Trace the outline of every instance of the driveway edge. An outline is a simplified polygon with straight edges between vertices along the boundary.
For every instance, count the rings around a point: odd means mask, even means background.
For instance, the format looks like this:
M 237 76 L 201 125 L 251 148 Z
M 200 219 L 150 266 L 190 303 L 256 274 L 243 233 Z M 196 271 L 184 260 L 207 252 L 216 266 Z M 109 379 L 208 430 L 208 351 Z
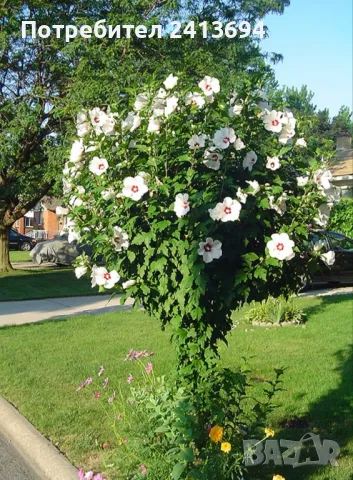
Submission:
M 77 480 L 77 471 L 75 467 L 71 465 L 64 455 L 59 452 L 43 435 L 38 432 L 30 422 L 26 419 L 9 403 L 4 398 L 0 396 L 0 430 L 3 436 L 14 448 L 26 464 L 43 480 Z

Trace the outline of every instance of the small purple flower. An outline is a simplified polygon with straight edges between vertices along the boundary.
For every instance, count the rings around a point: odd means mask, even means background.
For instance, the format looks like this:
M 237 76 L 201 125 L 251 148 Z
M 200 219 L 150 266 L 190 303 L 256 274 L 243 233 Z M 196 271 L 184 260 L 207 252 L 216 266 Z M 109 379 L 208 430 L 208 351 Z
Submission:
M 106 377 L 103 384 L 103 389 L 105 389 L 108 385 L 109 381 L 108 377 Z
M 145 370 L 147 374 L 150 374 L 153 370 L 153 366 L 151 362 L 150 362 L 146 365 Z
M 85 474 L 84 470 L 83 469 L 79 469 L 77 472 L 78 478 L 80 480 L 84 480 Z
M 102 366 L 101 364 L 100 369 L 98 373 L 99 378 L 103 373 L 105 370 L 103 364 Z
M 100 392 L 96 392 L 94 395 L 95 398 L 97 399 L 101 398 L 101 393 Z
M 93 382 L 93 378 L 92 377 L 88 377 L 85 381 L 83 381 L 79 387 L 77 387 L 76 391 L 80 391 L 81 390 Z
M 120 413 L 117 415 L 117 421 L 120 421 L 122 419 L 123 415 L 124 414 Z
M 127 379 L 127 383 L 130 384 L 132 383 L 133 379 L 132 373 L 131 375 L 130 373 Z

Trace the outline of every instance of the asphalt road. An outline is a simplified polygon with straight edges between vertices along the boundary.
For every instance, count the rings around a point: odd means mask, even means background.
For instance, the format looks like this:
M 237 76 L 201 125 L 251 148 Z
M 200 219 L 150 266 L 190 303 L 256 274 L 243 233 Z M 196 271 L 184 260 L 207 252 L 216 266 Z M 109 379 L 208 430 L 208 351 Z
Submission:
M 41 480 L 32 472 L 31 472 L 9 443 L 0 435 L 0 480 Z

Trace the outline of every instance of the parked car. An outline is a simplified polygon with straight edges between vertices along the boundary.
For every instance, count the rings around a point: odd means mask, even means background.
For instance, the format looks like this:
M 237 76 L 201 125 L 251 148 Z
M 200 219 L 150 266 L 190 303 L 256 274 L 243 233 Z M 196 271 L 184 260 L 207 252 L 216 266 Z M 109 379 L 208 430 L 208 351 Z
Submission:
M 74 260 L 84 251 L 87 255 L 91 255 L 91 249 L 87 247 L 83 247 L 76 242 L 68 243 L 68 234 L 64 234 L 59 237 L 39 243 L 36 246 L 30 253 L 30 256 L 33 262 L 40 264 L 46 262 L 54 263 L 60 266 L 71 266 Z
M 9 241 L 9 248 L 13 250 L 17 250 L 28 251 L 35 247 L 36 243 L 36 241 L 30 237 L 22 234 L 13 229 L 10 230 Z
M 312 276 L 309 283 L 329 283 L 333 284 L 346 283 L 353 283 L 353 239 L 339 233 L 328 231 L 316 231 L 311 233 L 311 242 L 315 244 L 320 241 L 323 242 L 322 252 L 326 252 L 331 250 L 335 252 L 335 263 L 331 266 L 326 265 L 321 259 L 319 263 L 319 268 Z

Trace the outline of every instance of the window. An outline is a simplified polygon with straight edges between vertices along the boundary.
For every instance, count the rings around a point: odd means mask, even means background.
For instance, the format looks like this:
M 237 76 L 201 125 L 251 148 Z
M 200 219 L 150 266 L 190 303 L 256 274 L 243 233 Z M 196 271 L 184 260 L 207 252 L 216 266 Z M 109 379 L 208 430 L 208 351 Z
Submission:
M 343 251 L 352 251 L 353 253 L 353 240 L 341 235 L 331 233 L 329 236 L 334 250 Z
M 25 228 L 26 227 L 33 227 L 34 225 L 34 218 L 28 217 L 24 217 Z
M 17 238 L 19 236 L 17 232 L 13 230 L 11 230 L 10 233 L 10 237 L 13 238 Z

